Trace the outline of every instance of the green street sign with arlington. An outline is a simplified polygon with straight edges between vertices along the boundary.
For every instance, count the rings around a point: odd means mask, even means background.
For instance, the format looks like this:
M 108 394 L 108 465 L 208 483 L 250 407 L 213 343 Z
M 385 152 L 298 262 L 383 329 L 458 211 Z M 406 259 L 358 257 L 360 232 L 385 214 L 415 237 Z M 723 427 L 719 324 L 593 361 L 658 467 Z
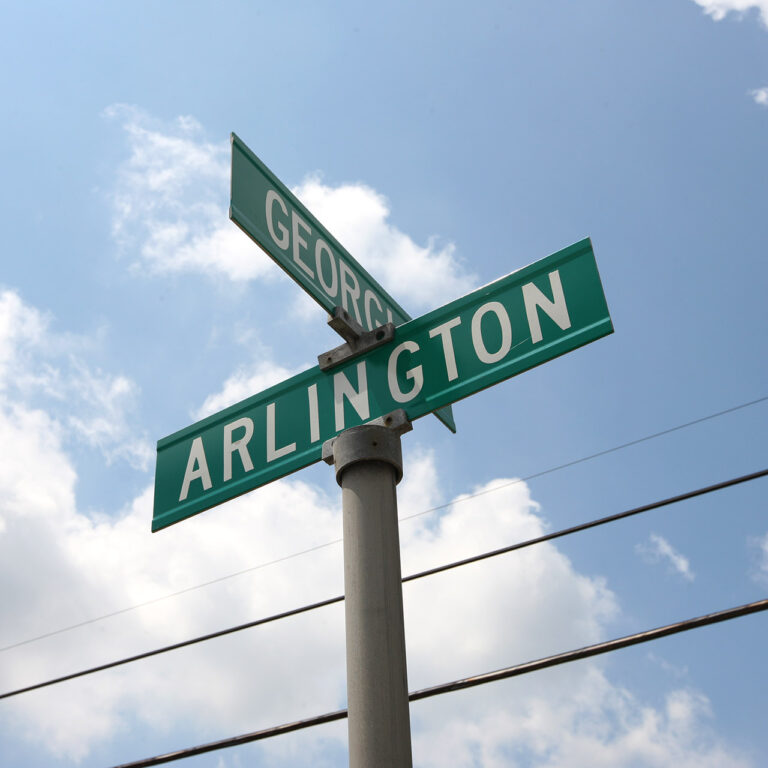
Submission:
M 318 461 L 324 441 L 346 429 L 375 419 L 402 407 L 411 421 L 611 333 L 613 329 L 590 241 L 586 239 L 396 328 L 394 340 L 324 373 L 317 366 L 158 441 L 152 531 L 156 531 Z

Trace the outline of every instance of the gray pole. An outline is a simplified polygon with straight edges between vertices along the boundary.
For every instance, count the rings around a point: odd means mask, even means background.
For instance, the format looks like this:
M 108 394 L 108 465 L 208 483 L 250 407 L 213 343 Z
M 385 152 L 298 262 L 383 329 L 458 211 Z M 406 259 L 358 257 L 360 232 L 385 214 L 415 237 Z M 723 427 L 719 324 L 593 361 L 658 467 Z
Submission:
M 411 768 L 412 762 L 397 509 L 396 486 L 402 476 L 402 457 L 399 432 L 383 426 L 364 425 L 346 430 L 323 449 L 326 460 L 335 464 L 337 481 L 342 489 L 344 558 L 349 749 L 349 768 Z

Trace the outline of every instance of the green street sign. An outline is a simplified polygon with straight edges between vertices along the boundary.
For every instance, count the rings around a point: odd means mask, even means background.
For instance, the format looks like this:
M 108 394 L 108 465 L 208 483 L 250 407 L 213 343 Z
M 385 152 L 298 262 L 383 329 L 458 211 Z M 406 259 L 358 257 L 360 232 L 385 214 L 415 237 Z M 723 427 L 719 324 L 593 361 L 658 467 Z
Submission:
M 252 239 L 296 282 L 322 307 L 330 314 L 339 305 L 368 332 L 389 322 L 397 326 L 411 320 L 411 316 L 396 302 L 248 147 L 234 132 L 231 136 L 232 153 L 230 219 Z M 435 414 L 453 433 L 457 431 L 450 408 Z
M 153 532 L 321 460 L 322 443 L 347 429 L 403 408 L 411 421 L 611 333 L 613 329 L 590 241 L 584 240 L 396 328 L 394 340 L 326 372 L 312 368 L 157 442 L 157 454 Z
M 232 134 L 232 161 L 230 218 L 272 258 L 275 262 L 330 314 L 336 306 L 341 306 L 367 331 L 391 322 L 398 326 L 412 319 L 290 191 L 236 135 Z

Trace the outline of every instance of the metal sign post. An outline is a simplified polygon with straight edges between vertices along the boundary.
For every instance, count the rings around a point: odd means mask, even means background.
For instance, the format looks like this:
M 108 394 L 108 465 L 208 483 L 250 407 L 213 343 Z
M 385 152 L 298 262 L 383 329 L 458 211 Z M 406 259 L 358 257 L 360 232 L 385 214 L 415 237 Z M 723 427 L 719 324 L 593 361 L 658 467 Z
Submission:
M 351 428 L 323 445 L 323 459 L 335 466 L 337 481 L 342 489 L 349 756 L 349 768 L 411 768 L 412 760 L 397 509 L 396 486 L 403 474 L 400 434 L 412 428 L 404 413 L 400 411 L 387 417 L 393 426 L 365 425 Z

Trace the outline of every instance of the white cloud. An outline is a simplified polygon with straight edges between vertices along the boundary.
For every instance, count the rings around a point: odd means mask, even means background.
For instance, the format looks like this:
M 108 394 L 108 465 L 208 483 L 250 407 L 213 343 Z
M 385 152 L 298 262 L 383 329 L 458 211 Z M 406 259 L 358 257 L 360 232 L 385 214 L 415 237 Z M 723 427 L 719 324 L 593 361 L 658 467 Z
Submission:
M 25 367 L 25 363 L 35 347 L 39 345 L 45 334 L 48 322 L 40 313 L 25 305 L 17 294 L 7 290 L 0 293 L 0 389 L 5 389 Z
M 201 126 L 191 117 L 179 117 L 170 125 L 162 125 L 137 108 L 125 105 L 116 105 L 106 110 L 105 115 L 120 122 L 127 136 L 130 156 L 120 169 L 114 194 L 113 234 L 123 249 L 136 257 L 135 265 L 155 273 L 190 271 L 213 275 L 223 275 L 232 280 L 249 280 L 269 273 L 273 268 L 260 250 L 229 221 L 226 208 L 229 172 L 229 146 L 227 142 L 211 143 L 204 140 Z
M 666 673 L 673 678 L 683 679 L 688 677 L 689 671 L 687 666 L 679 666 L 671 663 L 663 657 L 658 655 L 652 651 L 649 651 L 646 655 L 649 661 L 659 666 Z
M 150 487 L 117 515 L 87 518 L 76 508 L 76 473 L 55 423 L 44 412 L 15 407 L 0 418 L 0 503 L 5 527 L 0 536 L 0 579 L 15 586 L 4 607 L 1 645 L 128 604 L 133 604 L 340 537 L 339 496 L 327 497 L 299 480 L 279 481 L 156 535 L 149 534 L 152 494 Z M 337 606 L 19 698 L 1 713 L 0 727 L 74 762 L 98 745 L 136 729 L 150 729 L 175 745 L 180 722 L 197 742 L 317 714 L 344 705 L 343 608 Z M 713 737 L 706 699 L 694 691 L 670 690 L 663 708 L 653 708 L 611 683 L 598 664 L 584 663 L 413 705 L 415 762 L 425 766 L 506 766 L 520 752 L 534 756 L 536 765 L 566 768 L 633 765 L 720 768 L 749 765 Z M 604 581 L 580 574 L 553 543 L 409 584 L 404 590 L 411 689 L 601 640 L 618 607 Z M 335 546 L 266 569 L 0 655 L 1 691 L 342 592 L 341 547 Z M 547 529 L 525 483 L 517 483 L 492 494 L 466 499 L 438 514 L 411 518 L 400 527 L 405 573 L 542 533 Z M 440 501 L 441 480 L 432 454 L 406 444 L 408 472 L 399 492 L 401 516 L 411 515 Z M 268 742 L 264 748 L 284 765 L 306 765 L 306 754 L 344 747 L 345 725 Z
M 654 563 L 664 561 L 672 568 L 672 570 L 682 576 L 686 581 L 693 581 L 695 576 L 690 566 L 689 560 L 679 552 L 662 536 L 652 533 L 649 538 L 649 542 L 636 545 L 637 552 L 643 556 L 647 562 Z
M 395 299 L 407 309 L 412 308 L 422 310 L 439 306 L 466 293 L 477 285 L 477 277 L 467 272 L 457 257 L 455 246 L 449 242 L 441 246 L 434 237 L 424 245 L 419 245 L 389 221 L 390 211 L 385 197 L 363 184 L 345 184 L 335 188 L 324 184 L 318 177 L 308 177 L 293 192 L 328 228 L 360 263 L 364 265 Z
M 90 405 L 88 410 L 79 414 L 73 412 L 67 419 L 68 424 L 89 444 L 100 449 L 109 461 L 121 457 L 137 468 L 146 468 L 154 457 L 155 453 L 150 443 L 145 439 L 133 435 L 127 421 L 127 414 L 138 397 L 139 391 L 136 384 L 123 375 L 111 376 L 98 371 L 91 371 L 79 361 L 72 361 L 72 376 L 69 389 L 76 389 L 82 400 Z
M 768 26 L 768 0 L 694 0 L 698 5 L 702 7 L 707 14 L 717 21 L 724 19 L 728 14 L 732 12 L 743 15 L 752 10 L 757 10 L 760 14 L 763 23 Z
M 148 441 L 135 433 L 129 425 L 129 419 L 138 398 L 138 387 L 124 375 L 111 375 L 90 367 L 78 355 L 87 344 L 85 340 L 51 331 L 50 318 L 24 303 L 15 291 L 0 291 L 0 392 L 5 398 L 14 397 L 26 406 L 45 405 L 55 417 L 56 425 L 67 426 L 67 433 L 100 450 L 108 460 L 124 459 L 137 468 L 146 468 L 154 453 Z
M 203 404 L 194 416 L 198 420 L 215 413 L 248 397 L 257 394 L 270 387 L 283 381 L 297 373 L 302 369 L 290 370 L 269 360 L 262 360 L 249 367 L 243 367 L 230 376 L 225 382 L 220 391 L 207 397 Z
M 199 124 L 191 118 L 179 118 L 171 125 L 158 125 L 152 118 L 134 107 L 119 105 L 105 111 L 109 117 L 120 121 L 126 133 L 131 155 L 119 171 L 114 197 L 113 233 L 124 250 L 137 255 L 135 265 L 154 273 L 191 272 L 223 276 L 233 281 L 274 278 L 281 272 L 262 251 L 228 219 L 227 210 L 230 148 L 228 142 L 208 143 Z M 398 302 L 415 310 L 436 306 L 468 292 L 478 281 L 458 262 L 453 244 L 438 245 L 435 238 L 420 246 L 389 221 L 390 212 L 384 196 L 362 184 L 325 185 L 316 177 L 307 178 L 293 191 Z M 300 314 L 306 316 L 307 300 L 299 299 Z
M 419 764 L 429 768 L 448 765 L 457 768 L 471 768 L 478 765 L 490 768 L 506 768 L 513 765 L 534 765 L 538 768 L 617 768 L 639 766 L 646 768 L 666 768 L 671 765 L 694 768 L 743 768 L 751 763 L 714 739 L 705 727 L 710 715 L 707 699 L 691 690 L 670 691 L 661 709 L 645 706 L 627 691 L 613 686 L 597 668 L 589 667 L 564 674 L 552 674 L 538 689 L 509 685 L 505 695 L 489 698 L 487 689 L 483 695 L 464 694 L 463 713 L 447 701 L 432 714 L 431 727 L 419 731 L 414 745 L 421 758 Z
M 768 533 L 762 538 L 757 540 L 757 544 L 759 549 L 759 560 L 757 573 L 755 575 L 755 579 L 759 582 L 768 584 Z
M 764 106 L 768 106 L 768 87 L 764 87 L 750 91 L 750 94 L 755 102 L 759 105 Z
M 405 594 L 406 624 L 410 628 L 408 642 L 411 687 L 419 688 L 475 672 L 509 665 L 511 659 L 529 659 L 597 641 L 617 609 L 615 598 L 602 581 L 577 574 L 568 559 L 553 545 L 545 544 L 410 584 Z M 409 573 L 493 549 L 504 543 L 540 536 L 546 529 L 526 483 L 515 483 L 495 493 L 474 498 L 458 497 L 458 503 L 435 519 L 431 514 L 404 521 L 401 532 L 403 571 Z M 499 483 L 501 479 L 472 490 L 479 493 Z M 419 499 L 433 505 L 435 498 Z M 423 469 L 421 483 L 428 479 Z M 451 638 L 446 645 L 439 638 Z M 435 653 L 437 641 L 441 653 Z

